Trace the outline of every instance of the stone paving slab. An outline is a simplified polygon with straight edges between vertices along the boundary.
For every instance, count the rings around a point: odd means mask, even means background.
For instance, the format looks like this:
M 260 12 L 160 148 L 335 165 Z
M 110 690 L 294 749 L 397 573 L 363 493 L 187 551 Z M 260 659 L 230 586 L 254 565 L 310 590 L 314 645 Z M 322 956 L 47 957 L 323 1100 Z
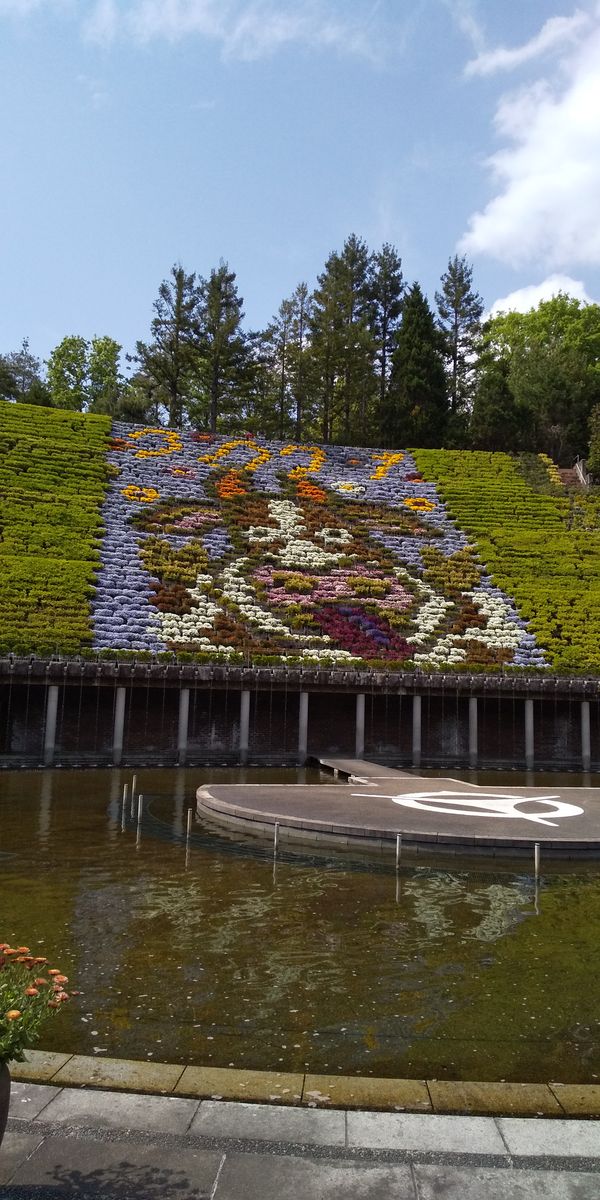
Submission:
M 71 1126 L 120 1128 L 153 1131 L 183 1135 L 187 1132 L 198 1107 L 198 1101 L 168 1096 L 164 1097 L 78 1089 L 54 1089 L 54 1098 L 43 1111 L 44 1122 L 54 1122 Z
M 55 1099 L 58 1093 L 55 1087 L 48 1085 L 32 1084 L 17 1082 L 11 1082 L 11 1089 L 9 1114 L 12 1120 L 32 1121 Z
M 429 1081 L 428 1085 L 434 1110 L 438 1112 L 471 1114 L 477 1115 L 502 1113 L 512 1115 L 564 1116 L 564 1112 L 556 1097 L 547 1085 L 541 1084 L 459 1082 L 442 1081 Z
M 529 1158 L 539 1157 L 596 1158 L 600 1159 L 600 1126 L 598 1122 L 584 1121 L 573 1119 L 548 1122 L 521 1118 L 500 1117 L 496 1122 L 510 1153 L 515 1156 Z M 597 1191 L 600 1197 L 600 1180 Z
M 24 1063 L 12 1062 L 10 1068 L 12 1080 L 45 1083 L 50 1082 L 61 1068 L 74 1056 L 70 1054 L 45 1051 L 27 1050 Z
M 201 1098 L 246 1100 L 250 1102 L 276 1102 L 284 1104 L 298 1104 L 302 1096 L 304 1076 L 299 1073 L 267 1072 L 221 1068 L 186 1067 L 174 1088 L 175 1095 L 191 1096 Z
M 325 1107 L 361 1108 L 378 1110 L 405 1109 L 424 1111 L 432 1111 L 432 1105 L 426 1081 L 307 1074 L 304 1081 L 303 1104 Z
M 214 1200 L 417 1200 L 410 1167 L 403 1165 L 376 1166 L 325 1160 L 314 1160 L 289 1156 L 266 1156 L 257 1154 L 252 1156 L 240 1155 L 227 1156 L 219 1180 Z
M 457 1154 L 507 1156 L 507 1150 L 494 1121 L 488 1118 L 474 1117 L 361 1112 L 357 1113 L 348 1112 L 347 1117 L 347 1146 L 399 1151 L 404 1150 L 431 1153 L 453 1153 Z
M 13 1177 L 18 1168 L 33 1154 L 42 1141 L 41 1135 L 26 1133 L 13 1132 L 9 1131 L 5 1134 L 0 1153 L 0 1186 L 8 1183 Z
M 84 1086 L 150 1093 L 168 1094 L 174 1089 L 184 1070 L 183 1066 L 179 1065 L 107 1058 L 99 1059 L 91 1056 L 73 1055 L 68 1061 L 53 1077 L 53 1083 L 63 1086 Z
M 32 1199 L 42 1187 L 41 1200 L 46 1196 L 101 1197 L 105 1200 L 186 1200 L 210 1200 L 223 1156 L 219 1152 L 188 1148 L 171 1149 L 161 1145 L 127 1144 L 71 1138 L 49 1137 L 24 1164 L 18 1166 L 10 1180 L 14 1187 L 36 1189 L 15 1194 Z
M 202 1101 L 189 1129 L 191 1135 L 291 1143 L 306 1145 L 345 1146 L 345 1113 L 304 1108 L 273 1108 L 262 1105 Z
M 600 1193 L 598 1175 L 589 1172 L 573 1174 L 567 1172 L 521 1171 L 499 1168 L 495 1170 L 483 1169 L 463 1169 L 439 1165 L 433 1166 L 417 1165 L 414 1169 L 418 1200 L 598 1200 Z
M 575 1085 L 550 1083 L 550 1088 L 557 1098 L 565 1113 L 572 1115 L 595 1115 L 600 1116 L 600 1085 Z

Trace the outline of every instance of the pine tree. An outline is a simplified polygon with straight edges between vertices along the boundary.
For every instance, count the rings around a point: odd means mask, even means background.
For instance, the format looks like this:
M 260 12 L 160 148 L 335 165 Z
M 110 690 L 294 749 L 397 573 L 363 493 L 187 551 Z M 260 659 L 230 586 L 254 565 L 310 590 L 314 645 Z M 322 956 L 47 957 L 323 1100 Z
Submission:
M 441 276 L 442 292 L 436 292 L 435 298 L 438 309 L 438 324 L 442 335 L 451 418 L 456 418 L 470 410 L 474 379 L 473 372 L 476 344 L 480 332 L 480 323 L 484 306 L 480 295 L 473 290 L 473 272 L 465 257 L 456 256 L 448 262 L 447 271 Z
M 439 332 L 432 311 L 419 285 L 415 282 L 408 292 L 403 303 L 402 321 L 393 358 L 392 371 L 381 433 L 384 444 L 392 446 L 407 445 L 423 447 L 442 446 L 447 419 L 446 387 Z
M 313 310 L 311 322 L 312 355 L 319 383 L 323 440 L 328 441 L 337 436 L 348 443 L 355 434 L 360 438 L 366 436 L 370 406 L 375 386 L 374 367 L 375 347 L 371 324 L 372 309 L 369 284 L 370 258 L 366 244 L 353 234 L 346 240 L 341 254 L 331 253 L 313 296 Z
M 379 420 L 385 407 L 390 374 L 392 356 L 400 323 L 404 288 L 401 259 L 392 245 L 385 243 L 382 248 L 372 259 L 371 292 L 373 306 L 372 325 L 377 347 L 377 366 L 379 386 Z
M 201 281 L 199 299 L 199 352 L 197 362 L 196 384 L 197 394 L 193 409 L 195 420 L 207 420 L 211 431 L 215 434 L 219 422 L 226 424 L 233 415 L 239 424 L 240 411 L 245 407 L 248 389 L 252 385 L 253 369 L 247 341 L 241 328 L 243 300 L 237 294 L 236 276 L 222 260 L 217 268 L 212 270 L 209 279 Z
M 137 342 L 135 360 L 139 364 L 141 377 L 146 380 L 154 399 L 166 407 L 170 425 L 181 426 L 186 414 L 191 392 L 191 383 L 195 368 L 199 343 L 199 294 L 195 273 L 187 275 L 180 263 L 172 267 L 169 279 L 162 282 L 154 306 L 155 315 L 151 324 L 151 343 Z

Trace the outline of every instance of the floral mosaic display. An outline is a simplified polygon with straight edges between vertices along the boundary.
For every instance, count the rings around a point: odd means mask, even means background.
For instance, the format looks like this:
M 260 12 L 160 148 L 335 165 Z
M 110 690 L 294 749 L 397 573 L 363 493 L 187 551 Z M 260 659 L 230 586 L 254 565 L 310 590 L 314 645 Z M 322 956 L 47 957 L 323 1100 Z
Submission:
M 226 438 L 115 424 L 108 458 L 114 473 L 103 511 L 106 530 L 93 610 L 97 650 L 170 651 L 212 661 L 455 667 L 511 665 L 526 668 L 545 666 L 543 654 L 511 600 L 487 577 L 466 537 L 451 521 L 433 483 L 424 481 L 410 453 L 287 444 L 252 438 Z

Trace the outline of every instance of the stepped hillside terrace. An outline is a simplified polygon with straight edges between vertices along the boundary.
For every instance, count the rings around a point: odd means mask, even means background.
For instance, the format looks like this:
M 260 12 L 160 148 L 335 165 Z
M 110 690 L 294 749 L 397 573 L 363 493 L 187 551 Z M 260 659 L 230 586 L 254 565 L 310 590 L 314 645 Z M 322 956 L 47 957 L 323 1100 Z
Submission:
M 550 693 L 561 704 L 581 695 L 593 711 L 582 716 L 583 760 L 589 759 L 600 665 L 600 500 L 593 491 L 565 487 L 555 465 L 545 457 L 439 450 L 395 450 L 298 444 L 113 423 L 108 418 L 2 403 L 0 415 L 0 479 L 4 511 L 0 549 L 0 652 L 3 678 L 15 685 L 10 701 L 5 697 L 8 750 L 29 738 L 15 730 L 17 695 L 26 674 L 31 718 L 35 720 L 32 681 L 43 678 L 47 696 L 39 701 L 43 748 L 56 747 L 56 722 L 68 722 L 74 682 L 103 691 L 101 724 L 110 724 L 111 751 L 124 720 L 135 682 L 180 692 L 177 713 L 169 716 L 172 750 L 188 745 L 184 681 L 190 677 L 216 700 L 216 687 L 240 689 L 242 705 L 227 744 L 242 750 L 250 721 L 248 690 L 289 689 L 301 707 L 289 720 L 302 745 L 302 699 L 305 690 L 343 692 L 357 702 L 369 692 L 374 704 L 414 692 L 411 751 L 414 755 L 417 698 L 494 696 L 510 695 L 512 704 Z M 515 718 L 524 738 L 523 761 L 531 759 L 532 717 Z M 579 717 L 574 742 L 564 759 L 579 759 Z M 387 731 L 378 741 L 392 747 L 398 733 Z M 467 740 L 471 759 L 475 737 L 472 718 Z

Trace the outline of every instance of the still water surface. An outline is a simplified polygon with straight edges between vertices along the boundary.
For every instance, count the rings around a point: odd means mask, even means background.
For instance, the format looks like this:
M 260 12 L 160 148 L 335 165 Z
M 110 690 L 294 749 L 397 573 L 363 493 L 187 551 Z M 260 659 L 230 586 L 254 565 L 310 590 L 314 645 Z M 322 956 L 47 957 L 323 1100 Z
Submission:
M 445 1078 L 588 1081 L 600 1078 L 600 874 L 594 866 L 554 868 L 543 875 L 537 899 L 529 868 L 463 862 L 419 864 L 406 857 L 398 880 L 392 863 L 344 856 L 280 853 L 275 870 L 269 846 L 226 835 L 195 820 L 187 854 L 185 840 L 186 814 L 200 782 L 219 779 L 275 780 L 273 771 L 148 770 L 137 773 L 146 804 L 139 833 L 128 808 L 123 828 L 121 796 L 131 772 L 86 770 L 0 773 L 0 940 L 23 942 L 52 957 L 84 994 L 65 1008 L 44 1035 L 43 1047 L 81 1053 L 220 1066 Z M 279 771 L 276 779 L 316 779 L 315 774 Z

